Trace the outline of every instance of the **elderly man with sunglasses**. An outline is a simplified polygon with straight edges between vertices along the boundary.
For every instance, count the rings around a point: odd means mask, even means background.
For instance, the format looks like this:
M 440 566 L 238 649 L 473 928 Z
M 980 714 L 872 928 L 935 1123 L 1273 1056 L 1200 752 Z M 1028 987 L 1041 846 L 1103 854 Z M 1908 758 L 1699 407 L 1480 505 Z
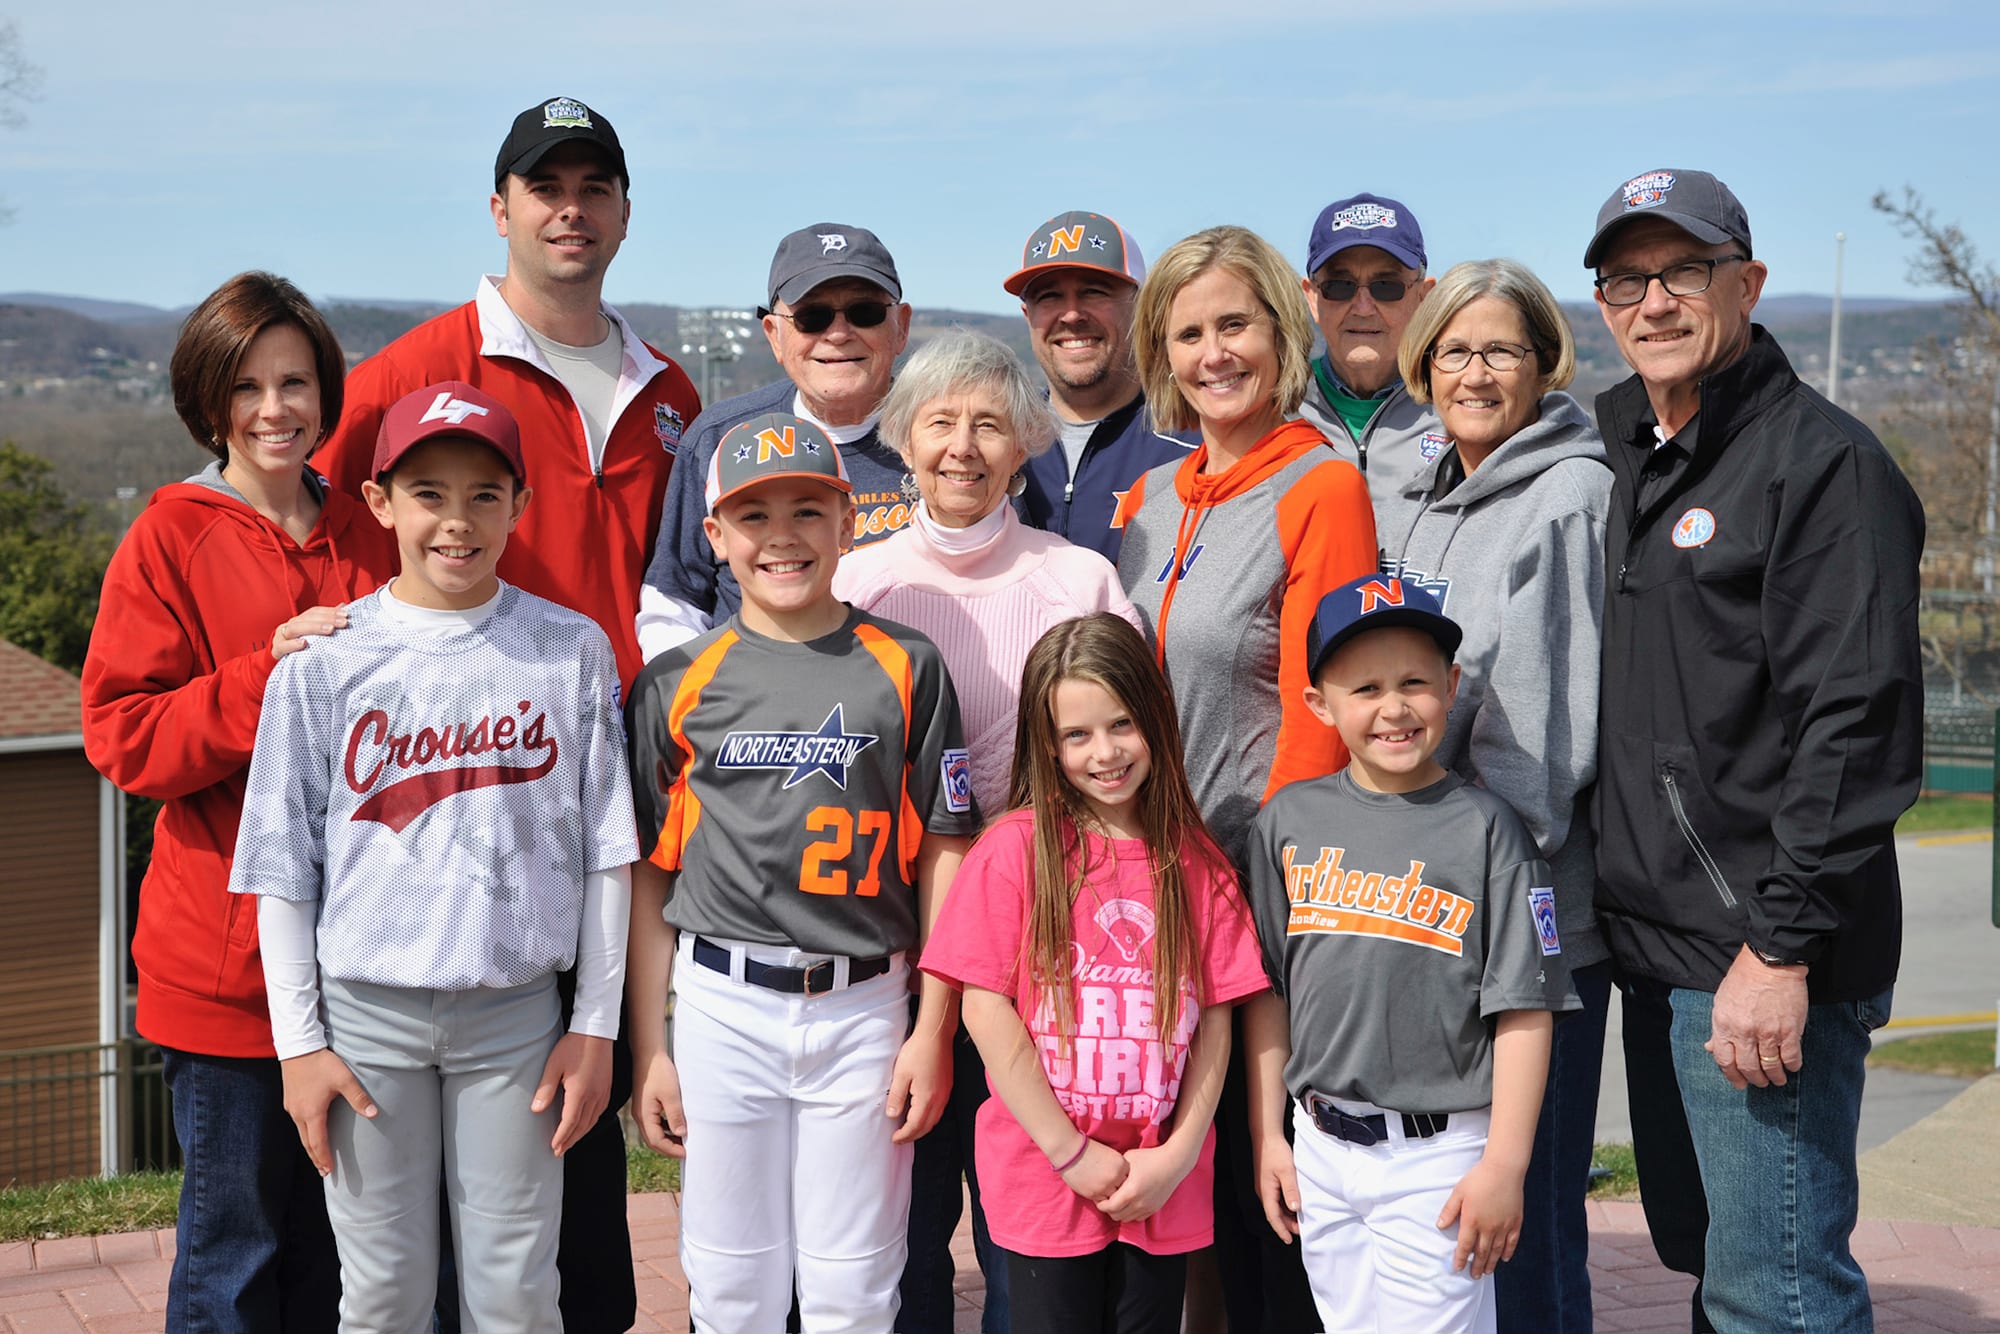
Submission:
M 894 363 L 907 343 L 911 311 L 903 299 L 895 263 L 883 243 L 864 227 L 822 222 L 794 231 L 780 240 L 770 269 L 768 306 L 760 311 L 763 329 L 786 379 L 707 407 L 688 430 L 668 485 L 658 539 L 641 594 L 636 625 L 640 646 L 647 660 L 704 632 L 736 611 L 741 596 L 728 566 L 717 561 L 701 525 L 706 512 L 705 481 L 717 442 L 732 426 L 770 412 L 791 413 L 818 425 L 839 448 L 854 488 L 856 545 L 878 540 L 909 524 L 914 491 L 904 492 L 904 461 L 876 435 L 880 407 L 890 387 Z
M 1751 319 L 1768 271 L 1753 255 L 1747 212 L 1729 188 L 1706 172 L 1661 168 L 1627 179 L 1603 204 L 1586 254 L 1603 319 L 1635 374 L 1597 399 L 1597 418 L 1615 475 L 1607 531 L 1596 828 L 1599 921 L 1618 967 L 1636 1160 L 1652 1239 L 1666 1265 L 1696 1275 L 1694 1328 L 1728 1331 L 1865 1331 L 1873 1327 L 1867 1282 L 1848 1245 L 1858 1210 L 1856 1140 L 1869 1033 L 1887 1020 L 1901 943 L 1901 896 L 1893 825 L 1919 789 L 1923 705 L 1916 604 L 1924 514 L 1896 463 L 1867 428 L 1800 381 L 1776 341 Z
M 1339 455 L 1356 464 L 1366 476 L 1377 513 L 1398 496 L 1403 484 L 1448 444 L 1433 408 L 1410 397 L 1396 365 L 1402 334 L 1436 280 L 1425 276 L 1427 257 L 1419 222 L 1405 205 L 1392 199 L 1364 192 L 1329 204 L 1317 217 L 1308 242 L 1304 293 L 1327 350 L 1316 359 L 1300 412 L 1319 429 Z

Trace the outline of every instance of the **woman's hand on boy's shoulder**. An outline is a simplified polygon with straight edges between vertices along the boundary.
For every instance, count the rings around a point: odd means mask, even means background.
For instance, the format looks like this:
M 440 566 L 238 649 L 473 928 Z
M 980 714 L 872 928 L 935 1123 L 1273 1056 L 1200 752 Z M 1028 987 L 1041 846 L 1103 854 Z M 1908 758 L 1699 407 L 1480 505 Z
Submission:
M 656 1152 L 675 1158 L 685 1158 L 687 1151 L 685 1141 L 687 1126 L 677 1068 L 671 1057 L 662 1049 L 646 1054 L 634 1054 L 633 1115 L 645 1143 Z
M 322 1048 L 281 1062 L 284 1107 L 293 1120 L 310 1159 L 322 1177 L 330 1175 L 334 1164 L 327 1136 L 328 1111 L 335 1099 L 343 1099 L 362 1117 L 373 1118 L 378 1113 L 375 1104 L 345 1062 L 329 1048 Z
M 330 635 L 348 625 L 348 614 L 344 606 L 316 606 L 293 614 L 274 629 L 271 644 L 272 657 L 279 660 L 308 646 L 308 637 L 316 635 Z
M 552 1152 L 559 1158 L 595 1124 L 608 1104 L 613 1045 L 610 1039 L 569 1032 L 559 1038 L 546 1063 L 529 1109 L 538 1115 L 553 1105 L 560 1090 L 562 1105 L 561 1117 L 551 1143 Z

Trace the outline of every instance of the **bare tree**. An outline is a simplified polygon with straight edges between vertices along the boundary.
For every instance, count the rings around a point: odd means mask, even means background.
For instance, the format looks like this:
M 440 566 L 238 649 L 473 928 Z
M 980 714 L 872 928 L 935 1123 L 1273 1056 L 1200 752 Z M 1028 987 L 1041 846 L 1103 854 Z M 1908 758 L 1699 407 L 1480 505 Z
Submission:
M 20 38 L 18 22 L 12 19 L 0 21 L 0 128 L 19 128 L 27 123 L 26 106 L 40 95 L 45 71 L 28 60 Z M 11 220 L 12 209 L 0 203 L 0 224 Z
M 1927 586 L 1942 591 L 1923 618 L 1927 655 L 1935 666 L 1980 698 L 1986 695 L 1966 679 L 1967 663 L 1992 649 L 1995 614 L 2000 611 L 2000 449 L 2000 273 L 1956 223 L 1941 222 L 1916 189 L 1906 186 L 1899 197 L 1878 190 L 1871 203 L 1917 245 L 1907 268 L 1913 282 L 1950 291 L 1960 302 L 1961 323 L 1958 336 L 1950 342 L 1935 340 L 1921 350 L 1927 388 L 1905 396 L 1895 411 L 1899 426 L 1931 448 L 1910 451 L 1912 478 L 1924 500 L 1929 525 Z

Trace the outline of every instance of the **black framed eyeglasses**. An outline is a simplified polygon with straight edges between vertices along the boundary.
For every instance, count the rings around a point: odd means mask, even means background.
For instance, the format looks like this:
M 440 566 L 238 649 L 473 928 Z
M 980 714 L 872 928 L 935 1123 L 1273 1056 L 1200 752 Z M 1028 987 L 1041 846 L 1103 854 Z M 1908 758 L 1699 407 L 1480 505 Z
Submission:
M 1448 373 L 1458 373 L 1468 368 L 1473 357 L 1479 357 L 1493 372 L 1508 372 L 1519 368 L 1531 353 L 1531 348 L 1495 341 L 1479 349 L 1455 344 L 1432 348 L 1428 358 L 1434 367 Z
M 1345 302 L 1352 300 L 1364 285 L 1374 301 L 1380 304 L 1392 304 L 1403 299 L 1410 285 L 1399 279 L 1381 279 L 1362 284 L 1350 279 L 1330 278 L 1319 282 L 1316 286 L 1322 297 L 1330 301 Z
M 832 325 L 837 314 L 843 316 L 854 328 L 875 328 L 885 321 L 891 308 L 890 303 L 866 298 L 839 308 L 827 303 L 812 303 L 801 306 L 790 312 L 767 310 L 762 313 L 790 320 L 800 332 L 808 334 L 824 334 Z
M 1651 282 L 1657 278 L 1667 294 L 1679 297 L 1698 295 L 1711 287 L 1715 267 L 1723 263 L 1749 260 L 1747 255 L 1733 254 L 1720 257 L 1683 261 L 1653 273 L 1620 273 L 1597 277 L 1594 284 L 1606 304 L 1616 307 L 1638 304 L 1644 300 Z

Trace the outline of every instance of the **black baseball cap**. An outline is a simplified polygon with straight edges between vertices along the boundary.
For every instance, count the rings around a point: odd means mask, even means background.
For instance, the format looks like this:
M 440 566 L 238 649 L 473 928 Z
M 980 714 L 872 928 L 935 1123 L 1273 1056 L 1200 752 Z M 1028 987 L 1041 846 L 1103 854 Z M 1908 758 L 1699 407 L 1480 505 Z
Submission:
M 594 144 L 605 153 L 628 193 L 630 184 L 626 160 L 616 132 L 608 120 L 576 98 L 559 97 L 524 110 L 515 119 L 495 159 L 495 191 L 504 193 L 505 179 L 510 174 L 527 175 L 551 149 L 568 142 L 579 141 Z
M 1746 256 L 1753 254 L 1747 211 L 1728 186 L 1708 172 L 1678 169 L 1654 169 L 1627 180 L 1602 204 L 1597 217 L 1597 227 L 1583 257 L 1585 268 L 1598 269 L 1614 233 L 1629 222 L 1648 215 L 1662 217 L 1704 244 L 1717 245 L 1732 241 L 1741 245 Z
M 1448 660 L 1455 654 L 1462 640 L 1462 628 L 1446 616 L 1438 599 L 1418 584 L 1377 572 L 1361 576 L 1327 593 L 1319 603 L 1307 630 L 1308 680 L 1315 681 L 1326 658 L 1347 641 L 1369 630 L 1399 626 L 1422 630 L 1436 640 Z

